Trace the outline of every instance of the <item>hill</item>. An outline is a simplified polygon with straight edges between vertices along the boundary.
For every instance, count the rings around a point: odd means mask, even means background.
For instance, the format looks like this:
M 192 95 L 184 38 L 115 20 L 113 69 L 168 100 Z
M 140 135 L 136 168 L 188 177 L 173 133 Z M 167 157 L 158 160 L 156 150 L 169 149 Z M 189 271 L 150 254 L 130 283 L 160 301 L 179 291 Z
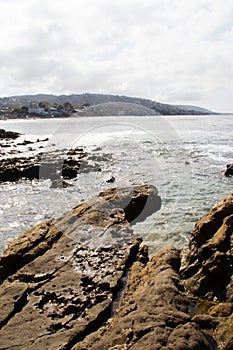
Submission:
M 96 94 L 84 93 L 86 94 L 59 95 L 61 96 L 45 94 L 29 95 L 5 97 L 0 98 L 0 108 L 19 106 L 27 106 L 31 103 L 38 103 L 42 101 L 46 101 L 51 105 L 57 104 L 62 105 L 67 101 L 75 107 L 85 105 L 91 107 L 103 104 L 107 104 L 98 107 L 98 108 L 88 109 L 87 113 L 91 115 L 93 110 L 96 115 L 105 115 L 110 114 L 114 115 L 114 112 L 123 115 L 130 115 L 134 110 L 136 115 L 197 115 L 201 114 L 203 115 L 214 114 L 210 111 L 200 107 L 181 105 L 173 105 L 161 103 L 147 99 L 116 95 Z M 118 105 L 115 103 L 121 103 Z M 104 113 L 102 111 L 104 107 Z

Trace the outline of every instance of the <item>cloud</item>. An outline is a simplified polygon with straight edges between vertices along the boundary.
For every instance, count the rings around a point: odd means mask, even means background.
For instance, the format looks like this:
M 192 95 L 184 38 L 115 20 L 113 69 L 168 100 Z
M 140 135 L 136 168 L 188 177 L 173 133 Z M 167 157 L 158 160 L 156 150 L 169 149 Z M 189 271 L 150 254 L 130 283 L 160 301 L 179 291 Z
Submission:
M 123 94 L 151 98 L 162 102 L 183 104 L 197 104 L 220 111 L 233 111 L 233 99 L 225 97 L 233 95 L 232 79 L 233 75 L 232 59 L 233 55 L 233 3 L 227 0 L 198 0 L 191 2 L 180 0 L 111 0 L 59 0 L 55 1 L 49 0 L 0 0 L 1 45 L 0 50 L 0 96 L 17 94 L 45 92 L 50 93 L 68 93 L 97 92 Z

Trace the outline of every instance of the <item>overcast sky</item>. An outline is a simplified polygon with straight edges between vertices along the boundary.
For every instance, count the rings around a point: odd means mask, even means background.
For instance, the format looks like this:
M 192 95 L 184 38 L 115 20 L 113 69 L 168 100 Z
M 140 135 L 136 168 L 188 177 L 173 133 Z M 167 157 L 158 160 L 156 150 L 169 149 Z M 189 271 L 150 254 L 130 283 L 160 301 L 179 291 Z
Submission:
M 228 0 L 76 0 L 0 0 L 0 96 L 41 93 L 52 93 L 56 94 L 92 92 L 117 94 L 148 98 L 167 103 L 199 105 L 216 111 L 233 112 L 233 1 Z

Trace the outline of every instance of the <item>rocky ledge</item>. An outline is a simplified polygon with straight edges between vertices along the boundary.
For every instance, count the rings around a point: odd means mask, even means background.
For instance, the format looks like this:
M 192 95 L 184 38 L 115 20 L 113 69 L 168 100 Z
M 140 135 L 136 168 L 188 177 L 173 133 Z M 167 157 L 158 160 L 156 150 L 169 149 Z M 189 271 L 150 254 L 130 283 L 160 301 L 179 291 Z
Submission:
M 123 285 L 129 268 L 136 259 L 141 241 L 130 228 L 130 222 L 141 220 L 155 211 L 160 209 L 161 200 L 155 187 L 141 186 L 128 189 L 110 189 L 89 201 L 76 207 L 56 220 L 46 221 L 25 232 L 21 237 L 13 241 L 5 251 L 1 258 L 0 265 L 1 284 L 0 288 L 1 306 L 0 323 L 1 327 L 0 336 L 1 340 L 0 349 L 70 349 L 88 334 L 96 330 L 109 320 L 114 308 L 114 303 Z
M 232 277 L 233 261 L 233 193 L 214 206 L 212 210 L 197 223 L 188 244 L 181 251 L 171 247 L 164 248 L 149 259 L 147 248 L 133 232 L 129 224 L 143 219 L 160 208 L 161 202 L 154 187 L 141 186 L 131 189 L 109 189 L 87 203 L 80 205 L 57 220 L 48 221 L 34 227 L 9 245 L 1 259 L 1 297 L 2 301 L 1 324 L 1 342 L 0 349 L 23 349 L 122 350 L 217 350 L 231 350 L 233 346 L 233 281 Z

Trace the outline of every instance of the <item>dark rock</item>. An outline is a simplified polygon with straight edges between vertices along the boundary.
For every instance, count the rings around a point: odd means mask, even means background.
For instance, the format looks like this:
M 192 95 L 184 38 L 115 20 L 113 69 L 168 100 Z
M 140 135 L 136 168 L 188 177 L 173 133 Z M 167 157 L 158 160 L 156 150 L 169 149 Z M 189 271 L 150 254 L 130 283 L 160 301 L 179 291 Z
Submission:
M 14 139 L 18 138 L 21 134 L 17 132 L 9 131 L 3 130 L 5 129 L 0 129 L 0 139 Z
M 0 160 L 0 182 L 11 181 L 17 181 L 22 178 L 29 179 L 46 179 L 57 180 L 63 177 L 65 179 L 73 179 L 80 173 L 97 172 L 102 171 L 98 163 L 91 164 L 84 158 L 89 155 L 78 148 L 68 152 L 65 150 L 60 150 L 37 154 L 37 155 L 29 157 L 18 157 Z
M 35 143 L 34 142 L 29 140 L 24 140 L 23 142 L 19 143 L 17 143 L 17 146 L 23 146 L 31 144 Z
M 224 173 L 225 176 L 230 177 L 228 176 L 233 176 L 233 164 L 229 164 L 228 163 L 227 168 Z
M 130 189 L 111 189 L 102 193 L 88 202 L 78 206 L 58 219 L 44 222 L 25 232 L 22 236 L 10 243 L 0 260 L 0 273 L 1 279 L 0 294 L 1 298 L 0 333 L 2 349 L 69 349 L 84 338 L 88 334 L 95 331 L 109 319 L 114 301 L 122 285 L 121 280 L 126 274 L 128 269 L 136 259 L 141 239 L 136 236 L 129 226 L 125 209 L 126 202 L 130 213 L 130 202 L 134 203 L 132 208 L 136 205 L 140 205 L 140 195 L 149 198 L 154 204 L 155 209 L 159 207 L 161 200 L 153 186 L 141 186 Z M 179 316 L 182 320 L 183 313 Z
M 111 176 L 110 178 L 105 181 L 108 183 L 112 183 L 116 181 L 116 180 L 114 176 Z

